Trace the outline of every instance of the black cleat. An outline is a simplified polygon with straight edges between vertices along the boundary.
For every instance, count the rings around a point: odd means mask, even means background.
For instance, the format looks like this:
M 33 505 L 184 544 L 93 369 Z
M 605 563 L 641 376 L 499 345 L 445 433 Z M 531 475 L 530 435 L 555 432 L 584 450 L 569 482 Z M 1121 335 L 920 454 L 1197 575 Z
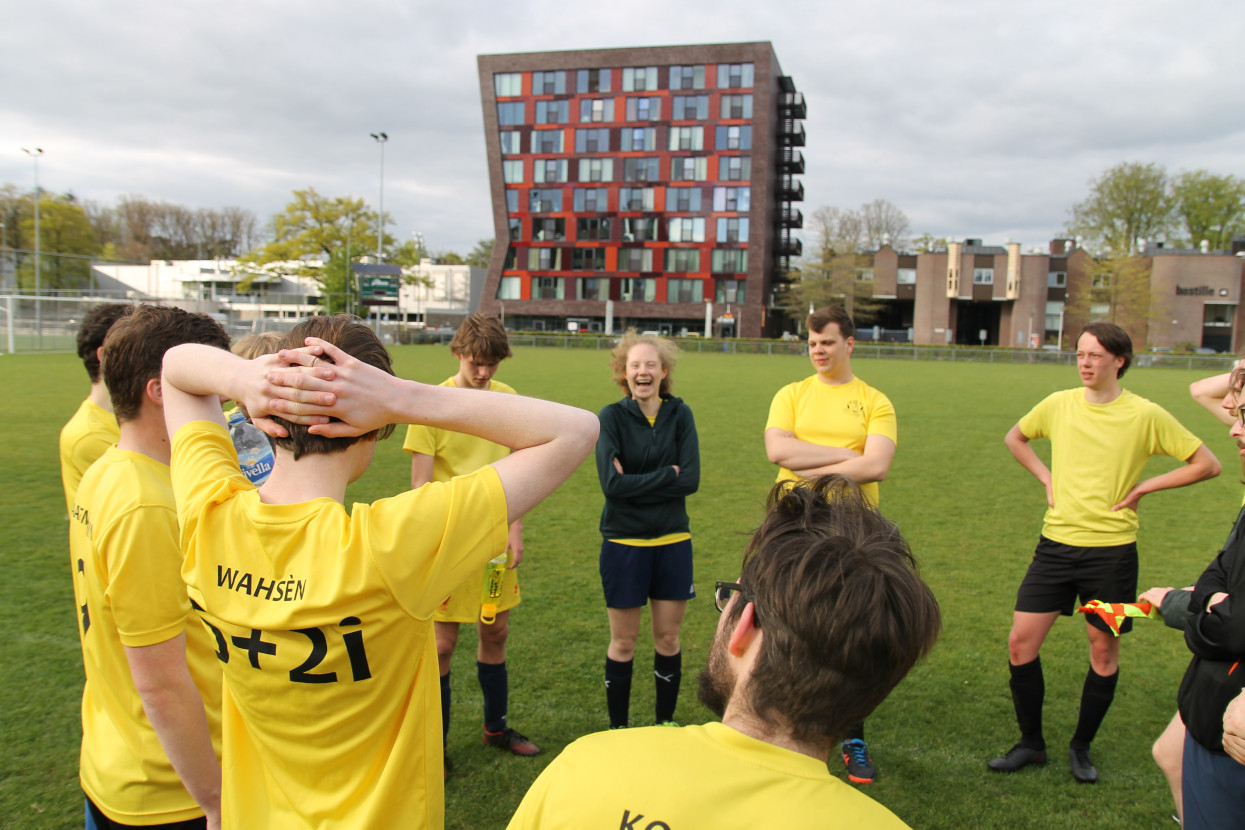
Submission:
M 1011 773 L 1032 765 L 1045 765 L 1047 761 L 1047 754 L 1044 749 L 1040 750 L 1017 743 L 1003 755 L 990 761 L 988 765 L 989 769 L 996 772 Z
M 1098 779 L 1098 773 L 1089 755 L 1089 747 L 1072 744 L 1069 750 L 1069 757 L 1072 774 L 1079 783 L 1096 783 Z

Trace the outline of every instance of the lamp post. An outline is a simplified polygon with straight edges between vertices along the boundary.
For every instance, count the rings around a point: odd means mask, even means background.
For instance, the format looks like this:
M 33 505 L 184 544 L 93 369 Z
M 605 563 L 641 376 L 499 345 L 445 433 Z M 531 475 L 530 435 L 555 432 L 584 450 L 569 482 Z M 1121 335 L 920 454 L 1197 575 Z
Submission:
M 22 148 L 23 152 L 32 158 L 34 169 L 34 182 L 35 186 L 34 207 L 35 279 L 36 334 L 41 342 L 41 316 L 40 289 L 40 235 L 39 228 L 40 214 L 39 207 L 40 191 L 38 177 L 38 160 L 44 154 L 41 148 L 37 147 L 33 150 Z
M 380 188 L 379 207 L 377 223 L 377 264 L 383 263 L 383 196 L 384 174 L 384 146 L 388 139 L 387 133 L 383 132 L 371 133 L 371 137 L 380 145 L 381 152 L 380 175 Z

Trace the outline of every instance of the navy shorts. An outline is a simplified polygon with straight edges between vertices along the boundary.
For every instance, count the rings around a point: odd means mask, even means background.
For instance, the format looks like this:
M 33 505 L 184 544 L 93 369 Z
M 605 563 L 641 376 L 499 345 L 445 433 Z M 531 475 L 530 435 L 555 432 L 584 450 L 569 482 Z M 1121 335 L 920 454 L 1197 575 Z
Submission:
M 685 601 L 695 597 L 691 539 L 660 546 L 636 546 L 603 540 L 599 563 L 606 604 L 611 608 L 633 608 L 647 605 L 647 599 Z
M 1077 606 L 1094 599 L 1106 602 L 1134 602 L 1137 596 L 1138 558 L 1136 543 L 1098 547 L 1080 547 L 1055 542 L 1041 536 L 1033 559 L 1018 591 L 1015 610 L 1020 612 L 1047 613 L 1056 611 L 1063 615 L 1071 615 Z M 1090 614 L 1085 616 L 1088 623 L 1105 631 L 1110 630 L 1097 615 Z M 1131 630 L 1133 620 L 1125 618 L 1120 625 L 1121 634 Z

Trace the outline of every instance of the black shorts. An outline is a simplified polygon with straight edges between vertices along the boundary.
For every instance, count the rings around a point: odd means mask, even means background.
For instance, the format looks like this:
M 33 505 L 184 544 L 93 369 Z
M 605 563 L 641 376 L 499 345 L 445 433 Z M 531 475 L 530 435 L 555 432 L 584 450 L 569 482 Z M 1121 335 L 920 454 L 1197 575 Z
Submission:
M 1018 591 L 1015 610 L 1020 612 L 1047 613 L 1056 611 L 1063 615 L 1071 615 L 1077 606 L 1094 599 L 1106 602 L 1134 602 L 1137 596 L 1138 558 L 1136 543 L 1098 547 L 1079 547 L 1051 541 L 1043 536 L 1039 540 L 1033 559 Z M 1085 616 L 1088 623 L 1105 631 L 1110 630 L 1097 615 L 1090 614 Z M 1120 624 L 1120 633 L 1131 630 L 1133 620 L 1126 618 Z
M 128 825 L 110 820 L 88 796 L 86 800 L 86 811 L 93 821 L 96 830 L 119 830 L 123 828 L 137 828 L 141 825 Z M 143 828 L 153 830 L 206 830 L 206 817 L 199 818 L 154 825 L 142 825 Z
M 659 546 L 634 546 L 607 540 L 602 543 L 599 564 L 606 604 L 610 608 L 634 608 L 646 605 L 648 599 L 661 600 L 685 601 L 695 597 L 691 541 L 687 540 Z

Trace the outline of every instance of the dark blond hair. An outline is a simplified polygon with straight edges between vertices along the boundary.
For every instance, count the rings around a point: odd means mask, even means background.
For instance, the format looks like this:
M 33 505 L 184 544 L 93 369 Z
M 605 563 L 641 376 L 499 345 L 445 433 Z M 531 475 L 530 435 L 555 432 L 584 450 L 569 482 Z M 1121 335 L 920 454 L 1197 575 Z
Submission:
M 285 335 L 281 348 L 291 349 L 302 347 L 307 337 L 314 337 L 327 341 L 353 357 L 390 374 L 394 374 L 389 354 L 374 332 L 359 318 L 346 314 L 313 317 L 301 323 Z M 310 433 L 307 426 L 292 423 L 273 415 L 273 420 L 285 427 L 289 432 L 289 436 L 273 439 L 278 447 L 292 453 L 295 461 L 305 455 L 330 454 L 343 451 L 360 440 L 385 439 L 393 433 L 395 425 L 391 424 L 359 436 L 347 437 L 329 437 Z M 320 358 L 329 363 L 334 363 L 326 354 Z
M 478 363 L 489 365 L 495 365 L 512 356 L 508 335 L 499 317 L 478 312 L 465 318 L 456 331 L 449 345 L 452 354 L 458 358 L 469 358 Z
M 666 338 L 637 334 L 634 328 L 629 328 L 622 336 L 617 344 L 611 352 L 610 363 L 613 381 L 629 396 L 630 390 L 626 378 L 626 366 L 629 353 L 636 345 L 650 345 L 656 350 L 666 375 L 660 383 L 659 396 L 664 397 L 672 395 L 673 371 L 677 361 L 678 348 L 674 343 Z

